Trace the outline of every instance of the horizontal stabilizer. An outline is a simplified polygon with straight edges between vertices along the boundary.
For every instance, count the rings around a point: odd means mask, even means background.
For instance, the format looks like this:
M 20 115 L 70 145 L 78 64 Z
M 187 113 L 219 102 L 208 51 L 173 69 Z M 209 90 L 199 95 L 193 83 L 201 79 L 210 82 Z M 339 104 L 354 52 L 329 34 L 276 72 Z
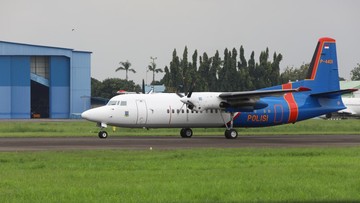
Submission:
M 311 94 L 311 96 L 318 97 L 329 97 L 336 96 L 349 93 L 357 91 L 359 89 L 355 89 L 354 88 L 350 89 L 347 89 L 332 91 L 320 93 L 315 94 Z

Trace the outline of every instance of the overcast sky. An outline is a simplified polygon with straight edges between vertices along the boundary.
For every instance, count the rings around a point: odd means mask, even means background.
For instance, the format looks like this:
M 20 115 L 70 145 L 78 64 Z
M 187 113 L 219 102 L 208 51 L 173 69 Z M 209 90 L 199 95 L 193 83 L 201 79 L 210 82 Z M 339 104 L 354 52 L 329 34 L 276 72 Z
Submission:
M 125 78 L 125 72 L 115 72 L 119 62 L 129 60 L 137 73 L 129 73 L 129 79 L 141 84 L 141 78 L 146 79 L 146 67 L 150 64 L 150 56 L 157 57 L 156 62 L 159 68 L 163 68 L 171 62 L 172 52 L 175 47 L 181 57 L 185 45 L 189 47 L 189 59 L 196 48 L 199 54 L 205 52 L 212 57 L 217 49 L 222 54 L 225 48 L 238 48 L 244 46 L 246 59 L 254 50 L 257 61 L 261 51 L 269 47 L 271 54 L 275 51 L 283 55 L 281 66 L 282 71 L 288 66 L 298 67 L 304 63 L 310 62 L 318 39 L 325 36 L 335 38 L 337 43 L 338 62 L 341 76 L 350 80 L 350 72 L 360 61 L 360 1 L 356 0 L 245 0 L 150 0 L 67 0 L 56 1 L 46 0 L 0 0 L 0 40 L 23 43 L 70 48 L 77 50 L 93 52 L 91 66 L 92 77 L 101 80 L 111 77 Z M 150 84 L 152 75 L 148 73 L 147 78 Z M 162 75 L 157 75 L 156 80 L 162 79 Z

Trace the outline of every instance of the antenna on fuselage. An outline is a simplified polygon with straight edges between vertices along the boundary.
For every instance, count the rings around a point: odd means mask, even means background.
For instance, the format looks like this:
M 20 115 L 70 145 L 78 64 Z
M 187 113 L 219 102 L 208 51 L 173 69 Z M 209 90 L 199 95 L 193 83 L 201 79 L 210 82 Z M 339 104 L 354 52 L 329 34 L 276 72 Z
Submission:
M 142 83 L 142 94 L 145 94 L 145 83 L 143 78 Z

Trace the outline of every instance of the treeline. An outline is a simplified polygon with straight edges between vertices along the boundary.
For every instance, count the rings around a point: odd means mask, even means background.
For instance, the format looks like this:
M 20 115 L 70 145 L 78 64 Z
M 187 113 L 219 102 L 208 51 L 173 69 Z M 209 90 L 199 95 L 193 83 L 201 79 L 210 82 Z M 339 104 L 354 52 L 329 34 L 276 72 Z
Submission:
M 309 64 L 302 64 L 299 68 L 293 67 L 288 67 L 280 74 L 280 63 L 283 56 L 274 52 L 270 58 L 269 48 L 261 52 L 257 63 L 255 57 L 255 52 L 252 51 L 249 59 L 246 59 L 243 45 L 238 50 L 234 48 L 231 50 L 225 49 L 222 56 L 222 58 L 217 50 L 214 56 L 210 56 L 205 52 L 199 57 L 196 49 L 189 60 L 188 55 L 188 50 L 186 46 L 180 58 L 175 48 L 172 54 L 172 59 L 169 66 L 164 67 L 165 76 L 159 81 L 153 81 L 152 83 L 157 85 L 164 84 L 166 88 L 166 92 L 176 92 L 180 84 L 183 88 L 179 91 L 187 92 L 193 85 L 196 92 L 213 91 L 225 92 L 228 91 L 247 91 L 282 84 L 291 81 L 295 81 L 305 79 L 309 68 Z M 117 91 L 121 89 L 132 92 L 141 92 L 141 87 L 132 81 L 115 78 L 110 78 L 103 81 L 102 82 L 92 78 L 91 83 L 91 93 L 93 97 L 110 98 L 115 95 Z M 360 64 L 351 71 L 352 80 L 360 80 Z M 156 64 L 152 61 L 152 67 L 156 68 Z M 153 79 L 155 76 L 155 72 L 153 72 Z M 341 81 L 345 78 L 339 78 Z
M 109 78 L 102 81 L 102 82 L 94 78 L 91 78 L 91 93 L 92 97 L 98 97 L 105 98 L 109 99 L 117 94 L 116 92 L 120 90 L 125 90 L 131 92 L 141 92 L 141 88 L 138 84 L 137 86 L 133 81 L 128 81 L 123 79 L 113 78 Z
M 243 46 L 238 50 L 234 48 L 231 50 L 225 49 L 222 58 L 217 50 L 215 55 L 209 57 L 207 53 L 203 53 L 202 56 L 198 56 L 197 50 L 194 51 L 190 60 L 188 58 L 188 50 L 185 46 L 181 59 L 177 54 L 176 48 L 173 52 L 172 59 L 169 66 L 165 66 L 165 75 L 161 81 L 166 87 L 167 92 L 175 92 L 179 85 L 183 85 L 184 91 L 187 91 L 194 83 L 195 87 L 195 91 L 240 91 L 257 89 L 280 84 L 287 79 L 280 74 L 280 63 L 282 59 L 282 55 L 275 52 L 272 55 L 272 62 L 270 59 L 269 49 L 262 51 L 259 58 L 259 62 L 256 62 L 254 50 L 250 55 L 250 59 L 246 59 Z

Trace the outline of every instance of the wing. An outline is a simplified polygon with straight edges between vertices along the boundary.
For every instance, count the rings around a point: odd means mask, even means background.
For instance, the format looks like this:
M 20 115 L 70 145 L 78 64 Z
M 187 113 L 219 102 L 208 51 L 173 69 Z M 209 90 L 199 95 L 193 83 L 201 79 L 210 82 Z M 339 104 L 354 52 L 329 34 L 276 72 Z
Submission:
M 244 107 L 249 108 L 258 109 L 257 106 L 259 106 L 259 108 L 263 108 L 267 106 L 267 104 L 265 103 L 259 102 L 260 98 L 267 97 L 275 97 L 282 96 L 287 93 L 297 92 L 310 91 L 310 89 L 305 87 L 298 87 L 300 88 L 292 89 L 288 89 L 266 90 L 245 91 L 241 92 L 231 92 L 223 93 L 219 95 L 220 98 L 226 100 L 227 106 L 228 107 L 233 107 L 242 108 Z

